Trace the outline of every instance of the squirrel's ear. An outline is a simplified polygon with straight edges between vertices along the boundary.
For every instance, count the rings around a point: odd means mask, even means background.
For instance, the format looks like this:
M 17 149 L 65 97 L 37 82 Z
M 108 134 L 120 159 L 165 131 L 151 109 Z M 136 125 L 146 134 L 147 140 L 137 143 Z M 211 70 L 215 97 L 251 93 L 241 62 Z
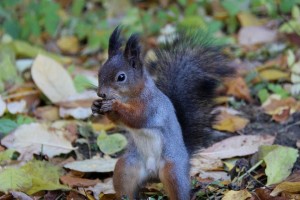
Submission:
M 139 43 L 139 38 L 138 34 L 135 34 L 131 35 L 126 44 L 126 46 L 124 52 L 124 56 L 131 66 L 135 68 L 141 66 L 140 53 L 141 49 Z
M 120 37 L 120 35 L 122 28 L 119 26 L 117 26 L 111 35 L 109 39 L 109 46 L 108 50 L 109 58 L 117 54 L 117 53 L 121 47 L 122 45 L 122 41 Z

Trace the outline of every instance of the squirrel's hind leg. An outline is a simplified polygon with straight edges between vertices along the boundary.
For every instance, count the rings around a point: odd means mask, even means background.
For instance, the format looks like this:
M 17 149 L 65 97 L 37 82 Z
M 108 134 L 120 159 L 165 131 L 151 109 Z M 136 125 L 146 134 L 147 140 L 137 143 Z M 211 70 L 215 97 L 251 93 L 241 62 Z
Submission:
M 174 162 L 170 161 L 166 161 L 166 162 L 159 172 L 159 176 L 162 183 L 170 200 L 189 200 L 190 198 L 190 181 L 188 172 L 188 168 L 184 162 L 183 160 L 182 162 L 178 161 Z
M 137 199 L 138 191 L 144 182 L 146 178 L 146 172 L 143 164 L 142 163 L 136 156 L 132 155 L 125 155 L 119 159 L 116 164 L 113 177 L 113 183 L 116 194 L 118 200 L 125 196 L 129 198 L 131 200 Z

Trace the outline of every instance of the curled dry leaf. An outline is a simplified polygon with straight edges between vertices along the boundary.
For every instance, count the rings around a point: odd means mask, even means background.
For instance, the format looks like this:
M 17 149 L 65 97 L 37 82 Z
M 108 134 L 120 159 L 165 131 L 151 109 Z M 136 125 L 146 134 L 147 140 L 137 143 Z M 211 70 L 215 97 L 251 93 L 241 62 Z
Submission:
M 271 30 L 261 26 L 246 26 L 248 27 L 243 27 L 239 30 L 238 37 L 239 44 L 243 45 L 248 46 L 259 44 L 268 43 L 272 42 L 276 39 L 277 35 L 277 33 L 275 30 Z
M 2 98 L 0 94 L 0 118 L 5 112 L 6 108 L 6 104 L 4 100 Z
M 227 94 L 232 95 L 238 98 L 246 100 L 250 102 L 252 101 L 252 98 L 251 98 L 249 89 L 245 81 L 242 77 L 235 77 L 237 78 L 230 79 L 224 83 L 227 88 Z
M 199 154 L 195 154 L 190 161 L 191 167 L 190 171 L 190 175 L 193 176 L 197 174 L 202 171 L 217 170 L 218 170 L 222 169 L 223 165 L 222 161 L 220 159 L 208 157 L 200 156 Z
M 14 149 L 21 154 L 18 160 L 29 160 L 32 158 L 33 154 L 37 154 L 42 153 L 50 158 L 57 155 L 64 153 L 68 153 L 75 149 L 71 144 L 65 137 L 68 133 L 67 131 L 58 129 L 52 128 L 44 124 L 34 123 L 29 124 L 24 124 L 19 127 L 12 133 L 2 139 L 1 143 L 8 148 Z
M 300 192 L 300 182 L 281 182 L 283 183 L 278 184 L 275 188 L 271 193 L 270 195 L 274 197 L 278 195 L 282 192 L 296 193 Z
M 85 187 L 94 186 L 101 181 L 98 179 L 94 179 L 96 180 L 82 178 L 69 176 L 67 175 L 63 176 L 62 177 L 61 175 L 60 180 L 64 185 L 68 185 L 70 187 Z
M 247 189 L 242 190 L 238 191 L 231 190 L 225 193 L 224 198 L 223 196 L 222 200 L 245 200 L 252 197 L 251 193 L 248 192 Z
M 217 123 L 213 125 L 213 128 L 218 130 L 223 131 L 234 132 L 239 131 L 245 128 L 245 127 L 249 122 L 249 120 L 233 114 L 230 113 L 232 112 L 226 109 L 222 109 L 217 117 Z
M 40 90 L 54 103 L 64 101 L 68 96 L 76 94 L 76 91 L 71 78 L 67 71 L 63 68 L 64 67 L 52 59 L 46 56 L 42 55 L 38 55 L 33 64 L 31 71 L 32 76 L 34 81 Z
M 95 198 L 95 199 L 99 199 L 99 197 L 100 193 L 109 194 L 115 194 L 115 192 L 113 186 L 113 182 L 112 178 L 107 178 L 109 179 L 105 179 L 103 182 L 97 183 L 94 187 L 90 187 L 86 189 L 92 191 Z
M 295 112 L 300 110 L 300 102 L 296 101 L 293 97 L 291 97 L 284 99 L 280 99 L 280 97 L 273 95 L 271 95 L 262 106 L 262 107 L 267 115 L 268 114 L 272 116 L 272 119 L 278 122 L 283 122 L 287 120 L 289 116 Z
M 219 159 L 232 158 L 232 157 L 249 155 L 253 154 L 257 152 L 260 146 L 265 144 L 270 145 L 274 143 L 275 138 L 274 136 L 266 135 L 257 136 L 251 135 L 245 135 L 241 136 L 234 136 L 219 142 L 204 150 L 199 152 L 197 155 L 204 157 Z

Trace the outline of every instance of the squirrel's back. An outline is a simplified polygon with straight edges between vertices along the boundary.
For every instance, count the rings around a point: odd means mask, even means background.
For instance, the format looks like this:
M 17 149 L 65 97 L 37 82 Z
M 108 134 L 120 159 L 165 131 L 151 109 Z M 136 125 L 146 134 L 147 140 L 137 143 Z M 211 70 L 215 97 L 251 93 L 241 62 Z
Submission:
M 214 105 L 215 92 L 221 78 L 234 75 L 234 69 L 227 65 L 226 57 L 220 52 L 220 48 L 216 47 L 210 46 L 204 34 L 198 31 L 191 33 L 179 33 L 172 42 L 167 42 L 163 47 L 156 50 L 156 60 L 149 63 L 150 72 L 154 75 L 157 87 L 170 98 L 176 110 L 176 114 L 181 126 L 185 144 L 189 152 L 192 153 L 198 149 L 207 145 L 215 136 L 211 129 L 215 116 L 211 113 Z

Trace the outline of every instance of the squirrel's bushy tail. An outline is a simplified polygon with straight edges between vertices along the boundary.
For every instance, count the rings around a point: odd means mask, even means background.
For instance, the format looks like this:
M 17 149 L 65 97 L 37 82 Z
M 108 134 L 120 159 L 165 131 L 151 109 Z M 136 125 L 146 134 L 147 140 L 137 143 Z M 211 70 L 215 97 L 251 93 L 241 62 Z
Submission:
M 177 117 L 182 128 L 184 141 L 189 152 L 193 153 L 200 148 L 208 145 L 215 137 L 211 128 L 214 121 L 214 116 L 211 112 L 214 105 L 215 91 L 219 83 L 221 78 L 233 75 L 235 70 L 227 66 L 226 57 L 220 52 L 220 48 L 211 46 L 204 33 L 198 31 L 189 33 L 179 33 L 172 42 L 167 42 L 163 47 L 156 50 L 156 60 L 150 63 L 150 71 L 154 77 L 158 88 L 170 98 L 176 110 Z

